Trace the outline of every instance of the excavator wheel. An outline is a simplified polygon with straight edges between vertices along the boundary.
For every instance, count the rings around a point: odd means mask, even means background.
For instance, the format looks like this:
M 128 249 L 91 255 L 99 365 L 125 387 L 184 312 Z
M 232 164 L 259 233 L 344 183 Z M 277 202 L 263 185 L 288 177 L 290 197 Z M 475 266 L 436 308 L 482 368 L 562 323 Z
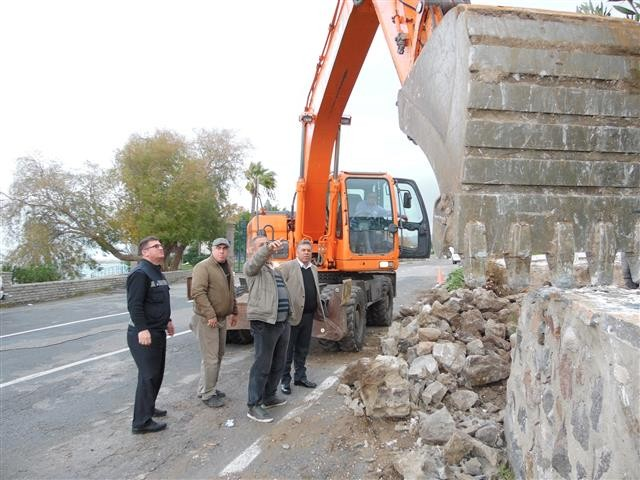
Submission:
M 341 351 L 360 351 L 363 345 L 364 341 L 366 326 L 366 303 L 364 293 L 360 287 L 352 287 L 350 300 L 344 306 L 348 332 L 343 339 L 338 342 Z
M 393 289 L 391 280 L 387 278 L 383 278 L 384 282 L 382 286 L 382 299 L 370 306 L 367 310 L 367 325 L 374 326 L 387 326 L 391 325 L 393 318 Z

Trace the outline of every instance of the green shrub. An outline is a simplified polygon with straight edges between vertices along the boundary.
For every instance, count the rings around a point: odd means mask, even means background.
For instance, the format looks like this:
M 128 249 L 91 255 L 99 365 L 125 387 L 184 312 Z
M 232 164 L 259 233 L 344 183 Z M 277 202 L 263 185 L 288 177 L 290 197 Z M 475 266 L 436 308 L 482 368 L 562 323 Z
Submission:
M 15 267 L 13 270 L 13 283 L 35 283 L 60 280 L 62 277 L 60 273 L 54 265 L 49 264 L 45 265 L 41 265 L 22 267 Z
M 445 285 L 448 291 L 452 291 L 465 286 L 464 277 L 464 272 L 462 266 L 454 270 L 448 274 Z

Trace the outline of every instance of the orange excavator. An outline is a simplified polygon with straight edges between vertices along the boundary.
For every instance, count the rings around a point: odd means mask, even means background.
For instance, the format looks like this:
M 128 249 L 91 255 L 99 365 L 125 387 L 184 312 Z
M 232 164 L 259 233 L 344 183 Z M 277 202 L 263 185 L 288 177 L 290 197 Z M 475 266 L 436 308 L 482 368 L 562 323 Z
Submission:
M 640 225 L 630 220 L 640 194 L 640 150 L 638 60 L 640 52 L 640 30 L 635 22 L 542 11 L 465 5 L 468 1 L 388 0 L 338 0 L 302 115 L 302 148 L 299 177 L 291 212 L 254 215 L 247 228 L 247 239 L 263 233 L 274 239 L 286 239 L 285 247 L 274 260 L 295 259 L 295 247 L 303 239 L 311 240 L 323 287 L 321 296 L 328 315 L 314 320 L 313 336 L 348 351 L 361 349 L 366 325 L 389 325 L 392 318 L 396 271 L 400 257 L 428 257 L 431 250 L 430 226 L 422 197 L 413 180 L 394 178 L 384 173 L 339 171 L 340 131 L 351 120 L 343 113 L 378 27 L 382 30 L 402 87 L 398 96 L 400 128 L 427 153 L 442 192 L 434 213 L 434 245 L 437 255 L 452 247 L 462 253 L 467 284 L 483 283 L 487 256 L 504 256 L 510 281 L 519 286 L 526 284 L 531 253 L 547 253 L 554 281 L 567 283 L 574 251 L 585 251 L 598 281 L 606 281 L 616 250 L 637 260 Z M 247 328 L 241 317 L 238 328 Z

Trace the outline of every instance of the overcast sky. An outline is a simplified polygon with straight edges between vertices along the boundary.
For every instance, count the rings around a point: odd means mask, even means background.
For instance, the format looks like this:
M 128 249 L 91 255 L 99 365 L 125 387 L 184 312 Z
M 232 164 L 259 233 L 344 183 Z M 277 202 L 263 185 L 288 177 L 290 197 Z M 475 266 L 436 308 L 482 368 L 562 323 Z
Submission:
M 170 129 L 189 136 L 194 129 L 229 128 L 255 145 L 248 161 L 260 161 L 278 174 L 277 204 L 289 206 L 294 191 L 300 152 L 300 125 L 298 121 L 335 6 L 335 0 L 304 0 L 288 1 L 248 0 L 237 2 L 205 0 L 108 0 L 6 0 L 0 3 L 0 160 L 2 166 L 0 190 L 7 192 L 12 177 L 16 158 L 30 155 L 61 162 L 72 170 L 88 160 L 107 167 L 132 134 L 152 134 L 157 129 Z M 352 114 L 353 124 L 344 129 L 340 167 L 345 170 L 387 171 L 396 176 L 407 176 L 418 179 L 431 211 L 438 189 L 424 154 L 404 136 L 397 126 L 396 96 L 399 85 L 386 45 L 378 34 L 345 113 Z M 499 1 L 472 2 L 572 11 L 582 2 L 569 0 Z M 249 209 L 249 199 L 240 186 L 231 198 Z

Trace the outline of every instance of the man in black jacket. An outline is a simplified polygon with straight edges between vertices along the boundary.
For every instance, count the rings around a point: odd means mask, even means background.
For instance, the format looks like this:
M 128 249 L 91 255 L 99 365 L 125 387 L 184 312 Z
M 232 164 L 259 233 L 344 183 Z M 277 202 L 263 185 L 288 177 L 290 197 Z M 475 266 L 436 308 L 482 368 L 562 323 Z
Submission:
M 164 253 L 162 245 L 157 238 L 149 236 L 139 242 L 139 253 L 143 258 L 127 277 L 127 304 L 130 318 L 127 336 L 127 342 L 131 353 L 138 368 L 138 382 L 136 391 L 132 429 L 133 434 L 156 432 L 166 428 L 166 423 L 154 421 L 152 417 L 161 417 L 166 415 L 166 410 L 155 409 L 155 402 L 163 380 L 166 352 L 166 332 L 171 336 L 175 333 L 171 317 L 170 300 L 168 283 L 160 268 L 164 258 Z

